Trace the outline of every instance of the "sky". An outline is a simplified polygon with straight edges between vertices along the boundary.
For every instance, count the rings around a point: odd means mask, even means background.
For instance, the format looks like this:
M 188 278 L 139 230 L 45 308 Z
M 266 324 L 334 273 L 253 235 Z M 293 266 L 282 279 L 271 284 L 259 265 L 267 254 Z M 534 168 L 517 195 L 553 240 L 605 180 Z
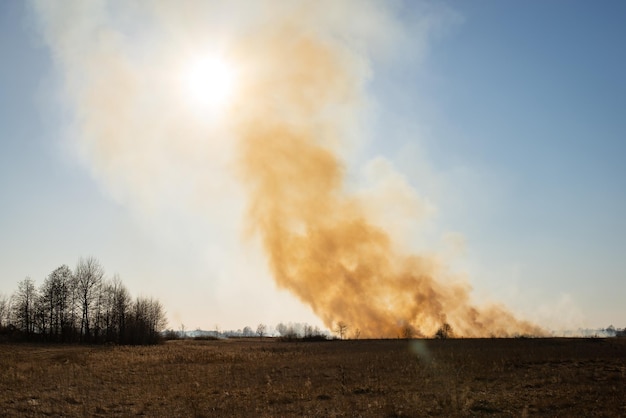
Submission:
M 427 254 L 471 287 L 472 305 L 500 302 L 517 317 L 551 330 L 626 326 L 626 219 L 626 79 L 626 3 L 567 1 L 322 2 L 306 17 L 282 3 L 267 1 L 248 7 L 238 1 L 223 9 L 210 2 L 187 2 L 178 7 L 162 2 L 110 2 L 108 8 L 68 1 L 60 5 L 9 0 L 0 3 L 0 291 L 9 296 L 25 276 L 40 282 L 61 263 L 74 267 L 80 257 L 96 256 L 110 277 L 117 273 L 134 296 L 152 296 L 163 302 L 171 328 L 238 329 L 260 323 L 305 322 L 324 327 L 327 313 L 319 314 L 293 284 L 280 282 L 277 254 L 267 247 L 265 223 L 250 221 L 250 202 L 258 201 L 252 172 L 240 160 L 236 136 L 255 120 L 278 118 L 261 106 L 274 106 L 289 123 L 303 124 L 326 142 L 327 123 L 341 140 L 326 145 L 340 160 L 347 194 L 368 202 L 362 210 L 413 253 Z M 233 58 L 233 69 L 247 82 L 246 101 L 235 109 L 245 116 L 228 116 L 225 110 L 207 110 L 186 96 L 177 81 L 196 56 L 210 50 Z M 347 74 L 341 92 L 307 89 L 317 78 L 290 80 L 297 88 L 284 89 L 270 73 L 287 75 L 309 56 L 283 55 L 282 38 L 266 28 L 284 21 L 297 23 L 340 57 L 339 68 Z M 322 99 L 306 95 L 329 95 L 332 116 L 321 111 L 304 122 Z M 250 78 L 273 81 L 272 89 Z M 374 303 L 368 293 L 359 306 Z M 254 94 L 274 99 L 268 105 Z M 291 111 L 289 100 L 301 100 Z

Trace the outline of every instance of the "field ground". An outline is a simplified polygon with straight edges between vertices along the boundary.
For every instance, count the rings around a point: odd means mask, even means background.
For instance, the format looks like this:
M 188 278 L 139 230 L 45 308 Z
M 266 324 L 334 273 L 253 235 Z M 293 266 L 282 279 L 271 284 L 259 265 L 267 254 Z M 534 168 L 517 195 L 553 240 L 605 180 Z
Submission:
M 137 347 L 55 346 L 0 343 L 0 416 L 153 416 L 157 417 L 230 416 L 303 416 L 322 417 L 345 416 L 556 416 L 571 417 L 594 416 L 626 416 L 626 338 L 601 339 L 371 340 L 315 342 L 282 342 L 274 340 L 173 341 L 161 345 Z

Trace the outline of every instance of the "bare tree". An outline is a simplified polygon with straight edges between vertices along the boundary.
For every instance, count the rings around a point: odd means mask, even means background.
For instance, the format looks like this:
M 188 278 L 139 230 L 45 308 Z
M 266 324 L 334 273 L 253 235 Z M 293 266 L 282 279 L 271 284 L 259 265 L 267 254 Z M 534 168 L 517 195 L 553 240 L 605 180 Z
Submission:
M 0 328 L 4 327 L 4 326 L 8 325 L 8 319 L 10 307 L 10 300 L 8 296 L 4 294 L 0 294 Z
M 68 295 L 64 323 L 62 326 L 62 341 L 75 341 L 80 338 L 78 326 L 78 313 L 81 307 L 79 305 L 78 282 L 77 277 L 73 272 L 67 281 L 67 289 Z
M 126 337 L 125 326 L 128 314 L 132 301 L 127 290 L 120 280 L 118 275 L 115 275 L 111 281 L 103 280 L 100 289 L 94 309 L 95 314 L 93 316 L 95 320 L 94 327 L 94 340 L 100 339 L 109 342 L 123 343 Z
M 33 334 L 35 329 L 35 304 L 37 295 L 34 281 L 28 277 L 18 283 L 18 289 L 14 296 L 13 311 L 14 309 L 14 316 L 17 322 L 18 328 L 28 335 Z
M 116 333 L 116 329 L 114 321 L 114 286 L 112 281 L 103 280 L 99 297 L 100 299 L 99 305 L 100 313 L 97 315 L 98 319 L 96 326 L 98 335 L 100 335 L 101 340 L 107 342 L 118 342 L 118 336 Z
M 298 328 L 302 328 L 297 324 L 290 323 L 287 325 L 283 323 L 279 323 L 276 327 L 276 330 L 284 339 L 291 340 L 297 339 L 301 334 L 298 330 Z
M 126 335 L 126 322 L 129 309 L 130 311 L 131 302 L 131 298 L 130 294 L 117 275 L 113 279 L 111 286 L 113 311 L 112 314 L 112 323 L 114 328 L 113 332 L 118 343 L 123 343 Z
M 304 330 L 304 338 L 308 338 L 307 339 L 313 338 L 314 334 L 314 329 L 312 325 L 306 324 L 305 323 Z
M 74 273 L 64 264 L 50 273 L 40 288 L 36 288 L 34 281 L 28 277 L 19 283 L 17 291 L 9 298 L 0 293 L 0 328 L 5 328 L 10 325 L 29 338 L 36 336 L 41 339 L 55 341 L 77 341 L 95 343 L 110 341 L 126 344 L 151 344 L 160 341 L 162 330 L 167 326 L 164 308 L 158 300 L 150 298 L 139 298 L 133 303 L 127 290 L 116 275 L 112 281 L 103 280 L 104 270 L 96 258 L 79 259 Z
M 90 323 L 92 314 L 91 310 L 96 302 L 100 292 L 100 288 L 104 274 L 104 269 L 96 259 L 92 257 L 82 258 L 78 261 L 75 272 L 78 298 L 82 317 L 81 318 L 80 333 L 82 341 L 89 341 L 91 337 Z
M 445 322 L 444 322 L 440 328 L 436 331 L 435 338 L 444 339 L 451 338 L 454 336 L 452 328 L 449 323 Z
M 166 325 L 165 312 L 160 302 L 152 298 L 138 297 L 132 306 L 131 311 L 131 316 L 129 325 L 130 335 L 130 342 L 134 344 L 154 344 L 160 340 L 160 332 L 165 329 Z
M 150 322 L 151 337 L 154 342 L 158 340 L 161 332 L 166 328 L 167 324 L 166 313 L 160 301 L 156 299 L 150 298 L 150 314 L 149 318 Z
M 62 337 L 63 329 L 68 325 L 69 317 L 69 311 L 72 272 L 68 266 L 62 265 L 49 274 L 49 275 L 44 281 L 40 289 L 41 307 L 48 323 L 49 337 L 54 340 L 60 340 Z
M 34 331 L 38 334 L 44 338 L 48 335 L 48 328 L 50 323 L 45 304 L 45 300 L 40 293 L 36 293 L 35 301 L 34 306 L 34 314 L 33 318 L 34 322 Z
M 149 333 L 148 322 L 149 308 L 148 299 L 144 298 L 138 297 L 134 302 L 131 308 L 129 323 L 129 333 L 128 337 L 131 344 L 145 344 Z
M 282 322 L 276 325 L 276 330 L 279 334 L 281 336 L 286 336 L 288 332 L 288 326 Z
M 261 338 L 263 338 L 265 336 L 267 328 L 266 325 L 262 324 L 258 324 L 256 331 L 256 334 Z
M 138 297 L 132 305 L 130 309 L 130 314 L 127 320 L 127 336 L 124 342 L 134 344 L 153 344 L 159 342 L 161 338 L 160 332 L 165 329 L 166 325 L 165 311 L 159 301 L 151 298 Z
M 322 331 L 318 326 L 315 326 L 313 330 L 313 336 L 318 338 L 321 337 L 326 338 L 325 334 Z
M 402 328 L 402 336 L 403 338 L 408 340 L 414 338 L 415 334 L 415 329 L 409 324 L 405 324 Z
M 354 339 L 359 339 L 359 338 L 361 334 L 361 330 L 358 328 L 357 327 L 354 331 Z
M 335 332 L 339 335 L 340 339 L 344 339 L 346 335 L 348 329 L 348 325 L 344 322 L 343 321 L 339 321 L 336 325 L 336 327 Z

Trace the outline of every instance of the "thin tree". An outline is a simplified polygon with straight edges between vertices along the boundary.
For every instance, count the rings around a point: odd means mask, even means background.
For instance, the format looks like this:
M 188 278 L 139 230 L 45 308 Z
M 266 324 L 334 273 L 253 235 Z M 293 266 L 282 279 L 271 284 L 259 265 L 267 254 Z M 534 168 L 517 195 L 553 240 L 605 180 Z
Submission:
M 4 326 L 8 325 L 8 318 L 9 314 L 10 304 L 9 302 L 10 300 L 8 296 L 4 294 L 0 294 L 0 328 L 1 330 Z
M 114 292 L 113 283 L 104 279 L 103 282 L 100 294 L 101 301 L 100 305 L 101 312 L 98 327 L 100 330 L 102 340 L 106 342 L 117 342 L 115 331 L 115 326 L 113 321 L 114 311 Z
M 250 337 L 254 336 L 254 333 L 251 327 L 250 326 L 246 326 L 243 328 L 242 335 L 245 337 Z
M 336 332 L 342 340 L 343 340 L 346 335 L 348 329 L 348 325 L 344 322 L 343 321 L 339 321 L 336 325 L 336 329 L 335 330 Z
M 69 294 L 70 290 L 72 273 L 68 266 L 62 265 L 49 274 L 41 286 L 40 293 L 42 308 L 47 319 L 48 323 L 49 337 L 53 340 L 61 340 L 62 332 L 67 323 L 68 317 Z
M 415 331 L 413 327 L 409 324 L 405 324 L 402 328 L 402 336 L 403 338 L 408 340 L 414 338 L 415 334 Z
M 440 328 L 436 331 L 435 338 L 442 339 L 446 339 L 451 338 L 454 336 L 452 328 L 450 324 L 446 322 L 444 322 Z
M 256 334 L 261 338 L 263 338 L 265 336 L 267 328 L 265 324 L 258 324 L 256 331 Z
M 160 333 L 166 326 L 165 312 L 159 301 L 151 298 L 138 297 L 131 308 L 131 316 L 129 326 L 131 332 L 130 341 L 134 344 L 152 344 L 157 343 L 160 339 Z
M 286 336 L 288 332 L 288 326 L 281 322 L 282 323 L 277 324 L 275 329 L 279 334 L 282 337 Z
M 129 329 L 128 341 L 132 344 L 147 344 L 148 328 L 147 322 L 148 312 L 148 300 L 144 298 L 138 297 L 134 302 L 131 307 L 130 315 L 128 323 L 128 331 Z
M 47 309 L 44 298 L 41 293 L 37 292 L 35 297 L 34 310 L 34 330 L 38 335 L 41 339 L 46 339 L 48 332 L 48 328 L 50 323 L 49 318 L 47 314 Z
M 314 329 L 312 325 L 306 324 L 305 323 L 304 330 L 304 338 L 306 339 L 310 339 L 314 337 Z
M 111 290 L 113 293 L 113 298 L 112 302 L 113 306 L 113 315 L 112 322 L 114 327 L 113 334 L 117 341 L 117 343 L 124 343 L 126 338 L 126 325 L 128 313 L 131 305 L 131 298 L 130 294 L 117 275 L 115 275 L 111 284 Z
M 81 340 L 88 341 L 91 339 L 91 334 L 90 323 L 92 314 L 91 310 L 99 294 L 103 276 L 104 276 L 104 269 L 94 257 L 89 257 L 85 259 L 80 258 L 75 271 L 78 300 L 80 307 L 81 315 L 80 332 Z
M 18 283 L 18 289 L 13 298 L 14 302 L 13 305 L 14 315 L 17 322 L 18 328 L 24 332 L 28 336 L 33 335 L 35 328 L 35 305 L 37 293 L 34 282 L 31 278 L 27 277 Z
M 160 336 L 162 331 L 166 329 L 167 323 L 166 314 L 164 309 L 161 303 L 156 299 L 150 298 L 149 303 L 149 329 L 150 333 L 149 337 L 150 343 L 154 343 L 158 342 L 161 338 Z

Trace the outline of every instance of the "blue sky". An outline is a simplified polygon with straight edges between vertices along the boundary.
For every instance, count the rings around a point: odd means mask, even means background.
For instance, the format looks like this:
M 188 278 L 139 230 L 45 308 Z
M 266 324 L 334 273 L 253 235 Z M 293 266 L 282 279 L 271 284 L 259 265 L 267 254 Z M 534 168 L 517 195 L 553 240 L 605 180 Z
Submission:
M 626 167 L 622 160 L 626 154 L 626 2 L 555 1 L 551 2 L 450 1 L 394 3 L 393 16 L 404 29 L 387 56 L 373 56 L 367 93 L 372 104 L 367 139 L 349 159 L 354 176 L 371 160 L 383 155 L 413 188 L 436 209 L 415 238 L 415 247 L 447 251 L 444 236 L 462 237 L 462 250 L 455 250 L 452 265 L 466 274 L 478 300 L 500 300 L 520 315 L 555 328 L 626 326 L 623 296 L 626 292 Z M 170 326 L 239 328 L 259 322 L 300 321 L 319 323 L 308 308 L 283 291 L 277 291 L 267 273 L 252 281 L 250 273 L 265 261 L 253 248 L 232 256 L 231 249 L 238 247 L 237 226 L 223 226 L 215 219 L 190 223 L 180 214 L 159 213 L 159 228 L 108 189 L 69 142 L 71 113 L 64 105 L 59 69 L 55 66 L 30 5 L 10 0 L 0 4 L 0 218 L 0 293 L 11 294 L 20 280 L 29 275 L 39 283 L 59 264 L 74 265 L 79 257 L 93 255 L 101 261 L 110 276 L 117 272 L 134 295 L 152 295 L 162 300 L 170 316 Z
M 381 89 L 394 89 L 394 99 L 403 105 L 389 110 L 391 119 L 413 120 L 418 130 L 420 155 L 445 185 L 445 195 L 436 198 L 441 223 L 464 234 L 474 287 L 494 290 L 510 306 L 526 306 L 535 302 L 535 312 L 545 312 L 545 317 L 571 316 L 570 326 L 579 319 L 595 326 L 618 321 L 624 315 L 619 296 L 624 290 L 624 259 L 626 222 L 623 215 L 626 205 L 624 156 L 626 152 L 626 79 L 626 51 L 620 46 L 626 38 L 623 22 L 626 12 L 623 2 L 607 2 L 593 6 L 586 2 L 448 2 L 456 18 L 430 43 L 428 53 L 418 69 L 400 67 L 394 70 L 400 79 L 384 81 Z M 443 192 L 430 189 L 428 178 L 410 177 L 417 189 L 436 194 Z M 547 307 L 552 302 L 559 307 L 553 315 Z M 410 173 L 410 160 L 403 169 Z

